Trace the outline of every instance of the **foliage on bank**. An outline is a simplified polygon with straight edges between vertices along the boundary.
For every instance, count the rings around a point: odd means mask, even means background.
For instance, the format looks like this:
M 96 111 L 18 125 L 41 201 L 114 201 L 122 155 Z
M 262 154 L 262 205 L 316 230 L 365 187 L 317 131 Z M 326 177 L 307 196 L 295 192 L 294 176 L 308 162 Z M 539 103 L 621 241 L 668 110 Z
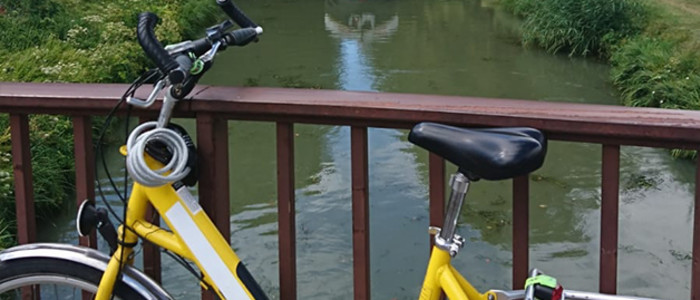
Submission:
M 156 36 L 166 44 L 201 35 L 204 27 L 223 17 L 213 1 L 201 0 L 157 0 L 149 1 L 127 0 L 0 0 L 0 61 L 0 81 L 43 82 L 89 82 L 124 83 L 133 80 L 151 64 L 143 54 L 135 35 L 138 13 L 145 11 L 155 12 L 162 20 L 156 30 Z M 69 118 L 43 115 L 30 116 L 31 150 L 37 216 L 47 218 L 66 200 L 72 201 L 72 192 L 74 185 L 72 127 Z M 0 202 L 0 249 L 13 244 L 14 220 L 14 190 L 11 164 L 9 122 L 7 114 L 0 114 Z
M 522 37 L 523 42 L 541 47 L 553 53 L 565 53 L 569 55 L 596 55 L 602 59 L 606 59 L 611 65 L 611 77 L 614 84 L 620 92 L 622 104 L 630 106 L 652 107 L 700 110 L 700 42 L 694 38 L 686 26 L 679 26 L 677 16 L 671 16 L 663 4 L 631 0 L 501 0 L 502 4 L 506 9 L 523 18 Z M 695 152 L 673 150 L 674 156 L 695 157 Z
M 31 118 L 29 126 L 32 158 L 35 204 L 35 210 L 39 220 L 48 219 L 62 204 L 62 200 L 71 199 L 74 178 L 72 132 L 71 123 L 64 118 L 53 116 Z M 0 158 L 2 162 L 0 170 L 0 247 L 9 246 L 13 241 L 12 233 L 16 231 L 13 225 L 15 208 L 13 179 L 10 150 L 11 146 L 8 119 L 5 115 L 0 120 L 0 128 L 5 129 L 0 134 Z
M 592 54 L 607 55 L 613 46 L 623 39 L 641 32 L 645 24 L 647 12 L 645 7 L 637 0 L 581 0 L 577 1 L 567 0 L 503 0 L 503 5 L 511 11 L 525 20 L 522 31 L 523 41 L 527 44 L 533 44 L 544 48 L 551 52 L 567 52 L 571 55 L 588 55 Z

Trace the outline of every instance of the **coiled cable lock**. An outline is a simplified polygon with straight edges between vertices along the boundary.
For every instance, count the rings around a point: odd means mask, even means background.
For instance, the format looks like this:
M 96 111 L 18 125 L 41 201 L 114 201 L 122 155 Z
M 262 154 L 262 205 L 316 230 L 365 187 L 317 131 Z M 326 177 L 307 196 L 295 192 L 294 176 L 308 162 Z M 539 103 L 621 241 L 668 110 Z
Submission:
M 188 175 L 191 169 L 187 166 L 188 160 L 188 147 L 186 142 L 182 136 L 172 129 L 166 128 L 157 128 L 157 122 L 153 121 L 141 124 L 132 131 L 127 141 L 127 151 L 126 166 L 130 176 L 137 182 L 142 185 L 152 187 L 164 185 L 170 182 L 180 181 Z M 145 160 L 145 155 L 147 144 L 154 142 L 159 142 L 169 149 L 172 154 L 170 161 L 161 169 L 153 170 L 149 167 Z

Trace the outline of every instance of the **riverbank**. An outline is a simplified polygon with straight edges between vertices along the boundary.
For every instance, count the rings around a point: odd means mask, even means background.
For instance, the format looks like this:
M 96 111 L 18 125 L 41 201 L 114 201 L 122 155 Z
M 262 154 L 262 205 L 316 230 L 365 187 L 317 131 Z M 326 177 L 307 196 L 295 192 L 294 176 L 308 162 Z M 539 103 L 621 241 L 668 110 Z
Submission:
M 162 19 L 155 33 L 165 44 L 179 41 L 201 33 L 204 27 L 195 24 L 209 25 L 218 17 L 223 17 L 213 1 L 198 0 L 190 1 L 179 0 L 137 1 L 120 0 L 111 1 L 57 0 L 0 0 L 0 49 L 5 49 L 0 54 L 0 81 L 43 82 L 94 82 L 123 83 L 130 82 L 151 65 L 136 41 L 135 34 L 138 13 L 145 11 L 155 12 Z M 74 180 L 72 125 L 68 117 L 37 115 L 30 117 L 30 134 L 36 210 L 38 221 L 47 220 L 66 199 L 72 199 Z M 0 194 L 0 249 L 14 244 L 15 220 L 14 191 L 10 149 L 9 123 L 7 114 L 0 114 Z
M 522 40 L 525 45 L 535 45 L 554 53 L 582 56 L 595 56 L 605 60 L 611 65 L 611 78 L 619 93 L 623 105 L 680 109 L 700 110 L 700 18 L 700 4 L 685 0 L 665 0 L 656 2 L 628 0 L 613 1 L 599 0 L 570 1 L 566 0 L 501 0 L 503 7 L 524 19 L 522 30 Z M 695 158 L 697 153 L 688 151 L 674 151 L 674 156 Z

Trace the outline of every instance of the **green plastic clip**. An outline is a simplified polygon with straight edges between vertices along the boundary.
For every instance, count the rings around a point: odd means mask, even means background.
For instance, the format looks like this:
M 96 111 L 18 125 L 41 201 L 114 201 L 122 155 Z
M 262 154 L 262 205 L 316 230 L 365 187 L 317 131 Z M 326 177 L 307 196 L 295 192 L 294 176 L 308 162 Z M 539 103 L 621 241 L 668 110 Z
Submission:
M 532 285 L 539 284 L 539 285 L 551 288 L 556 288 L 557 284 L 557 282 L 556 278 L 541 274 L 543 275 L 536 275 L 538 276 L 528 278 L 525 283 L 525 289 Z
M 189 56 L 193 61 L 192 68 L 191 66 L 190 73 L 193 75 L 197 75 L 203 71 L 204 67 L 204 62 L 200 59 L 195 56 L 194 53 L 190 52 Z

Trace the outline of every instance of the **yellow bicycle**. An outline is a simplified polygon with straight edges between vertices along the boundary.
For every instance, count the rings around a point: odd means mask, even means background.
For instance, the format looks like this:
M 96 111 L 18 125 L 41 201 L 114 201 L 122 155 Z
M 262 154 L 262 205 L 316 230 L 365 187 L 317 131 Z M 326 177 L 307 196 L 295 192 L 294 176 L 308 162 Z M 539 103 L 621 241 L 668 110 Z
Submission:
M 146 100 L 134 99 L 131 88 L 125 99 L 129 104 L 143 107 L 152 105 L 162 89 L 165 94 L 158 121 L 144 123 L 133 130 L 121 152 L 127 157 L 127 168 L 134 181 L 122 223 L 117 230 L 112 226 L 107 211 L 86 200 L 81 206 L 77 218 L 78 232 L 83 236 L 97 229 L 110 246 L 110 256 L 89 248 L 62 244 L 31 244 L 18 246 L 0 252 L 0 299 L 20 297 L 67 298 L 79 297 L 106 300 L 115 296 L 124 299 L 173 299 L 164 289 L 133 266 L 134 249 L 140 238 L 195 264 L 199 270 L 201 287 L 213 291 L 220 299 L 268 299 L 264 293 L 225 239 L 187 188 L 197 182 L 192 143 L 184 129 L 169 123 L 173 107 L 193 89 L 199 79 L 211 66 L 215 54 L 229 46 L 248 44 L 262 34 L 262 29 L 249 19 L 229 0 L 216 1 L 241 29 L 229 31 L 233 23 L 228 21 L 208 29 L 206 38 L 163 47 L 155 37 L 154 28 L 158 19 L 154 14 L 144 13 L 139 16 L 138 38 L 145 52 L 158 66 L 161 77 Z M 470 183 L 479 179 L 492 180 L 506 179 L 532 172 L 541 166 L 546 152 L 546 139 L 540 131 L 530 128 L 467 129 L 432 123 L 422 123 L 415 126 L 409 135 L 409 141 L 454 163 L 460 169 L 450 178 L 451 192 L 443 228 L 429 228 L 435 240 L 419 299 L 438 300 L 444 292 L 452 300 L 557 299 L 640 300 L 644 298 L 617 296 L 563 290 L 555 279 L 533 270 L 523 290 L 510 291 L 492 290 L 480 294 L 450 263 L 465 242 L 456 232 L 458 217 Z M 147 220 L 147 210 L 150 205 L 157 211 L 167 225 L 167 230 Z

